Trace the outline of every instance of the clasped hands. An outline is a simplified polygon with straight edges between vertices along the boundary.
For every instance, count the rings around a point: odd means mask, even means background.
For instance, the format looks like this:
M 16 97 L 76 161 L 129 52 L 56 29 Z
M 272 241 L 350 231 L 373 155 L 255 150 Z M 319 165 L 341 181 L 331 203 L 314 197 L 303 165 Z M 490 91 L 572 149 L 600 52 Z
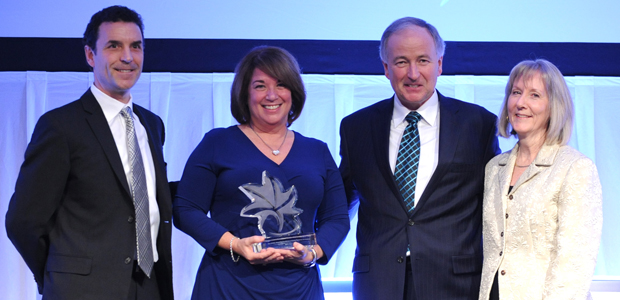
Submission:
M 288 262 L 300 265 L 305 265 L 313 261 L 314 255 L 310 249 L 299 243 L 295 242 L 293 245 L 294 249 L 279 249 L 271 248 L 263 249 L 259 252 L 255 253 L 252 246 L 253 244 L 262 242 L 266 239 L 261 236 L 253 236 L 240 239 L 235 239 L 232 244 L 233 251 L 242 256 L 251 264 L 255 265 L 260 264 L 264 265 L 274 263 Z M 323 253 L 319 246 L 315 244 L 314 249 L 317 254 L 317 259 L 321 257 Z

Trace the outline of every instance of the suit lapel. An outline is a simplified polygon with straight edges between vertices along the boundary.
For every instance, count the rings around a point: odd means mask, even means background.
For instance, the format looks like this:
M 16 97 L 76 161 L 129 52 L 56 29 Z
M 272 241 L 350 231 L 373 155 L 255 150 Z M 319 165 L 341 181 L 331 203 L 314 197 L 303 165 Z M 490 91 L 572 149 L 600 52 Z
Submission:
M 510 184 L 513 170 L 514 170 L 514 161 L 516 157 L 516 152 L 518 148 L 516 144 L 508 155 L 502 153 L 502 157 L 498 160 L 498 164 L 500 167 L 497 174 L 498 185 L 500 188 L 500 195 L 505 195 L 508 191 Z M 514 192 L 514 188 L 511 192 L 512 193 Z M 507 167 L 512 165 L 513 167 Z
M 530 180 L 538 174 L 544 169 L 552 165 L 559 150 L 559 145 L 548 146 L 550 145 L 543 145 L 539 151 L 534 161 L 519 178 L 512 190 L 511 193 L 513 193 L 522 185 Z M 514 151 L 514 159 L 508 162 L 513 164 L 517 154 L 518 145 L 516 145 Z M 511 157 L 513 156 L 511 152 Z
M 372 126 L 371 130 L 372 134 L 372 143 L 374 147 L 374 151 L 379 169 L 387 184 L 406 211 L 406 206 L 398 188 L 396 184 L 394 176 L 389 163 L 389 143 L 391 122 L 393 113 L 394 97 L 383 101 L 380 106 L 377 107 L 378 112 L 372 116 L 376 119 L 368 124 Z
M 160 141 L 160 137 L 157 133 L 153 131 L 153 125 L 149 123 L 146 119 L 143 114 L 143 108 L 139 106 L 134 104 L 133 109 L 134 113 L 137 115 L 147 134 L 150 149 L 155 168 L 156 180 L 157 186 L 160 187 L 161 182 L 160 182 L 162 178 L 168 178 L 165 176 L 165 166 L 163 161 L 162 142 Z
M 453 160 L 460 138 L 463 134 L 460 133 L 463 127 L 457 121 L 458 109 L 454 106 L 454 101 L 445 97 L 438 92 L 440 121 L 438 156 L 438 164 L 428 184 L 413 211 L 413 215 L 422 208 L 430 196 L 438 187 L 438 185 L 448 170 L 450 165 Z
M 131 195 L 129 188 L 128 183 L 116 145 L 108 124 L 102 110 L 90 89 L 80 98 L 86 114 L 86 119 L 103 150 L 113 171 L 119 180 L 127 194 L 127 195 Z

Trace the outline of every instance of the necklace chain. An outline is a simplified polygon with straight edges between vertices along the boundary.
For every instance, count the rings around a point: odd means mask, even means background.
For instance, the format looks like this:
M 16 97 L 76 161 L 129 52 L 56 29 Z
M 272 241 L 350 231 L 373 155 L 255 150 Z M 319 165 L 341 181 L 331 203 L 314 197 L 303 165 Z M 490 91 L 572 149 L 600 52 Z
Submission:
M 251 125 L 249 126 L 259 139 L 270 149 L 273 154 L 274 155 L 276 156 L 280 154 L 280 150 L 281 148 L 284 144 L 286 140 L 288 132 L 288 129 L 286 129 L 286 132 L 283 140 L 280 146 L 276 149 L 275 150 L 267 144 L 253 128 Z
M 516 162 L 517 159 L 516 159 L 515 160 L 515 166 L 520 168 L 524 168 L 529 167 L 530 164 L 531 166 L 531 163 L 527 165 L 518 165 Z M 517 151 L 517 157 L 518 159 L 519 155 L 519 151 Z

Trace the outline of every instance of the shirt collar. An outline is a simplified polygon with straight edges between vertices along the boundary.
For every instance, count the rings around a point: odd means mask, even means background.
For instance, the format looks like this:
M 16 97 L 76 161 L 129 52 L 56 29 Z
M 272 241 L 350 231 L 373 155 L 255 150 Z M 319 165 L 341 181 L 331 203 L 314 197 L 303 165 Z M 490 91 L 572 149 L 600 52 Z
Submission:
M 419 108 L 416 110 L 421 116 L 424 121 L 431 126 L 435 125 L 438 112 L 438 94 L 436 89 L 431 97 Z M 411 111 L 402 104 L 399 99 L 397 95 L 394 95 L 394 105 L 392 121 L 395 125 L 402 124 L 400 123 L 405 122 L 405 118 Z
M 105 117 L 108 123 L 115 117 L 120 114 L 121 110 L 128 106 L 132 108 L 132 114 L 133 112 L 132 97 L 130 94 L 130 98 L 129 103 L 125 104 L 109 96 L 104 93 L 93 84 L 91 87 L 91 91 L 102 109 Z

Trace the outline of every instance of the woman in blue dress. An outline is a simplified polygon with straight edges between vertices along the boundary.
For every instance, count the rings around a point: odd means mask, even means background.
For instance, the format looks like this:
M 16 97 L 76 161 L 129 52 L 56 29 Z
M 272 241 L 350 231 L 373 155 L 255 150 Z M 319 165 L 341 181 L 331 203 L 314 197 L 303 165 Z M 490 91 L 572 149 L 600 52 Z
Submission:
M 206 250 L 198 271 L 191 299 L 324 299 L 319 270 L 315 264 L 327 264 L 349 231 L 346 197 L 339 172 L 325 143 L 302 135 L 287 128 L 300 116 L 305 100 L 305 91 L 297 63 L 291 54 L 282 48 L 261 46 L 250 51 L 237 66 L 231 92 L 231 112 L 240 125 L 210 130 L 204 137 L 187 162 L 174 203 L 174 222 L 177 227 L 192 237 Z M 296 242 L 292 250 L 268 248 L 255 253 L 251 245 L 264 241 L 261 231 L 263 225 L 272 223 L 279 209 L 301 221 L 301 234 L 316 233 L 316 245 L 310 248 Z M 261 212 L 249 205 L 261 200 L 250 199 L 251 193 L 241 187 L 248 184 L 259 187 L 270 179 L 267 174 L 281 182 L 283 190 L 275 189 L 275 193 L 296 193 L 298 201 L 275 208 L 272 212 L 266 209 L 262 219 L 248 213 L 240 216 L 241 211 Z

